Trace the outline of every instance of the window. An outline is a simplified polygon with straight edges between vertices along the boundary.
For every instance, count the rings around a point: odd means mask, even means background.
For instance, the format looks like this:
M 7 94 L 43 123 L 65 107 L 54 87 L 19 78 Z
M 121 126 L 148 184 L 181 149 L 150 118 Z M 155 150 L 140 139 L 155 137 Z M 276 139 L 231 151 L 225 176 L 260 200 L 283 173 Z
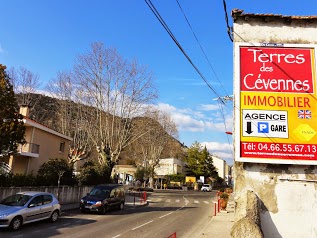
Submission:
M 64 152 L 65 148 L 65 142 L 61 142 L 60 145 L 60 149 L 59 150 L 60 152 Z
M 43 195 L 43 203 L 44 205 L 47 204 L 51 203 L 52 201 L 53 200 L 51 195 Z
M 42 196 L 38 196 L 34 198 L 30 203 L 30 205 L 39 206 L 41 206 L 43 204 L 42 200 Z

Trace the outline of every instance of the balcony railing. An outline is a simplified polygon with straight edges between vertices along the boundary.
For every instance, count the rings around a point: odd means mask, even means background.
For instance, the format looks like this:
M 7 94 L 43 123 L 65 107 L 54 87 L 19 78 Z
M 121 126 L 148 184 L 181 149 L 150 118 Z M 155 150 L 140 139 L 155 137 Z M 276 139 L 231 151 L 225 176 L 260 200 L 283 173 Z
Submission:
M 27 152 L 25 153 L 30 153 L 39 154 L 39 151 L 40 145 L 32 143 L 26 143 L 23 145 L 19 145 L 18 148 L 18 152 L 20 153 Z

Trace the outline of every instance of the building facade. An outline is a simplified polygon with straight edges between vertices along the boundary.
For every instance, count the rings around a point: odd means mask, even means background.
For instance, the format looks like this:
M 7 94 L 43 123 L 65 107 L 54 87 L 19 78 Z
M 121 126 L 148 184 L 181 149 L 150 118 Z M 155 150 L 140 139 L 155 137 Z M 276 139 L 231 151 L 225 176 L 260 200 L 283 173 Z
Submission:
M 63 158 L 67 159 L 69 146 L 70 142 L 72 138 L 64 135 L 49 128 L 39 123 L 28 118 L 28 108 L 21 108 L 20 113 L 25 116 L 23 120 L 26 128 L 25 133 L 25 137 L 26 143 L 18 147 L 17 153 L 8 157 L 0 157 L 0 162 L 2 162 L 8 170 L 15 174 L 22 174 L 26 175 L 31 173 L 36 174 L 41 165 L 46 162 L 51 158 Z
M 177 174 L 185 174 L 185 163 L 181 160 L 174 158 L 166 158 L 164 159 L 160 159 L 159 164 L 155 169 L 155 173 L 157 177 L 162 177 L 166 175 Z

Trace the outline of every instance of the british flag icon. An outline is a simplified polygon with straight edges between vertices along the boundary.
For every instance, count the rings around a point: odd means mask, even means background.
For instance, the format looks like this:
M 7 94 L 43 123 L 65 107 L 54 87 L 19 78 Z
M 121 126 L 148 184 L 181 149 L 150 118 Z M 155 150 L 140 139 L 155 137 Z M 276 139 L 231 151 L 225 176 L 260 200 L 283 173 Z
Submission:
M 312 117 L 312 112 L 309 110 L 298 110 L 298 118 L 301 119 L 311 119 Z

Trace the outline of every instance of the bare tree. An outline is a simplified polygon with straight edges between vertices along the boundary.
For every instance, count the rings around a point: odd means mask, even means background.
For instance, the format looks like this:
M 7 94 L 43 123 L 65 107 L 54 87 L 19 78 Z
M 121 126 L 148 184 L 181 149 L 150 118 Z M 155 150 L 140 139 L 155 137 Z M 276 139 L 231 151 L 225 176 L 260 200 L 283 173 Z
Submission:
M 91 148 L 86 130 L 84 128 L 86 123 L 84 121 L 82 113 L 83 113 L 83 108 L 85 105 L 80 104 L 81 100 L 82 94 L 80 90 L 74 82 L 73 73 L 65 71 L 63 72 L 58 72 L 57 78 L 50 82 L 48 88 L 52 95 L 57 98 L 58 108 L 57 112 L 59 120 L 59 126 L 58 130 L 62 133 L 73 138 L 73 140 L 70 146 L 68 156 L 68 162 L 73 165 L 78 161 L 86 159 L 90 155 Z
M 169 114 L 161 111 L 152 111 L 147 114 L 148 118 L 145 120 L 151 120 L 153 124 L 144 125 L 139 129 L 144 131 L 146 133 L 136 142 L 137 146 L 141 149 L 142 153 L 140 164 L 145 167 L 146 171 L 149 171 L 150 183 L 150 187 L 153 187 L 153 181 L 155 168 L 159 165 L 159 161 L 162 157 L 162 151 L 166 148 L 169 141 L 171 141 L 171 138 L 178 138 L 178 130 L 176 125 Z
M 36 91 L 39 87 L 40 86 L 38 73 L 36 74 L 27 69 L 23 67 L 21 67 L 17 69 L 13 67 L 10 69 L 8 73 L 11 79 L 11 82 L 14 88 L 15 93 L 21 95 L 21 100 L 19 103 L 22 105 L 32 107 L 30 106 L 34 106 L 35 102 L 33 100 L 32 94 L 36 93 Z
M 133 131 L 134 125 L 133 118 L 143 113 L 147 104 L 157 97 L 155 88 L 153 82 L 153 77 L 146 67 L 140 65 L 135 61 L 130 62 L 122 58 L 115 49 L 106 49 L 102 43 L 93 43 L 89 52 L 78 57 L 74 67 L 76 79 L 80 85 L 83 95 L 81 103 L 87 105 L 85 114 L 86 119 L 86 129 L 89 137 L 98 151 L 100 163 L 109 166 L 110 169 L 117 163 L 120 157 L 120 153 L 131 143 L 141 137 L 145 133 L 142 131 Z

